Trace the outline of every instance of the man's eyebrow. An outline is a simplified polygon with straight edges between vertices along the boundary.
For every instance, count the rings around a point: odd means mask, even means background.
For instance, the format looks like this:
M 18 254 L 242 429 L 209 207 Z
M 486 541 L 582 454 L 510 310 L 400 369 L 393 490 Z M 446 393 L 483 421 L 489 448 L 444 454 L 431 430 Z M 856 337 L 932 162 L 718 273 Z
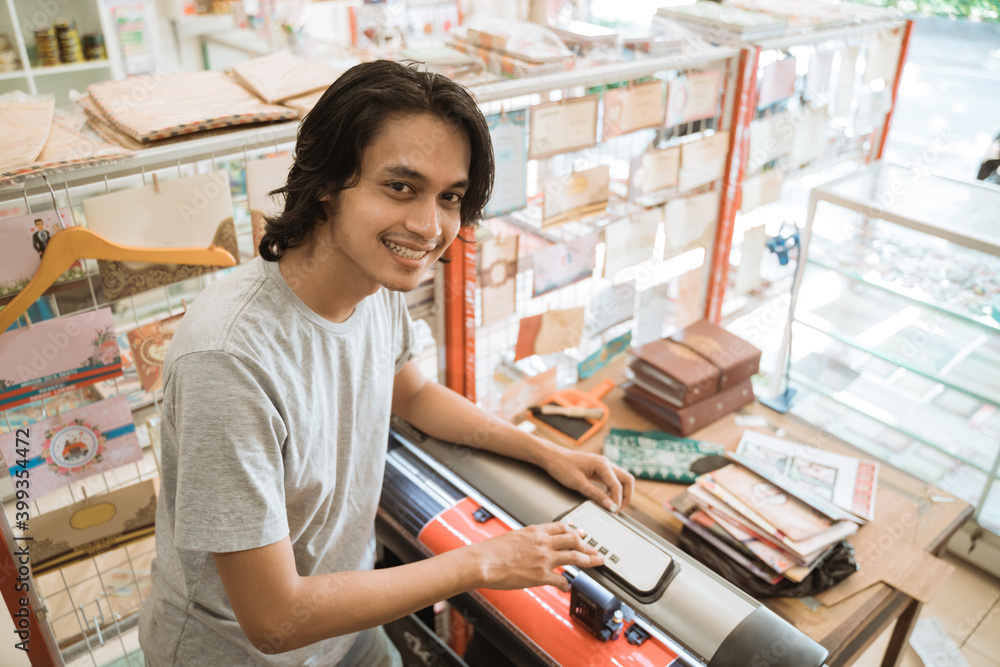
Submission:
M 384 175 L 418 181 L 422 183 L 428 183 L 430 180 L 426 175 L 405 165 L 388 165 L 381 170 Z M 455 188 L 467 189 L 469 186 L 469 179 L 465 178 L 455 182 L 448 187 Z

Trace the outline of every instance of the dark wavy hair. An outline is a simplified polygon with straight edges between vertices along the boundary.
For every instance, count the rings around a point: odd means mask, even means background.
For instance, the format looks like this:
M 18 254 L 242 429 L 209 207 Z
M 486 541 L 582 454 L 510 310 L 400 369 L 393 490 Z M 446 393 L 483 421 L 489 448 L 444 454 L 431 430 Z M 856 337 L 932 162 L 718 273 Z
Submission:
M 402 114 L 430 114 L 445 122 L 463 128 L 470 142 L 469 186 L 462 200 L 460 215 L 462 227 L 478 224 L 491 192 L 494 176 L 494 158 L 488 125 L 476 102 L 464 87 L 441 75 L 418 70 L 418 65 L 379 60 L 354 66 L 336 80 L 302 121 L 298 131 L 294 162 L 285 185 L 269 194 L 284 194 L 284 211 L 276 217 L 268 219 L 259 248 L 260 255 L 267 261 L 277 261 L 287 249 L 302 244 L 326 217 L 320 197 L 336 194 L 358 184 L 363 151 L 374 142 L 387 119 Z

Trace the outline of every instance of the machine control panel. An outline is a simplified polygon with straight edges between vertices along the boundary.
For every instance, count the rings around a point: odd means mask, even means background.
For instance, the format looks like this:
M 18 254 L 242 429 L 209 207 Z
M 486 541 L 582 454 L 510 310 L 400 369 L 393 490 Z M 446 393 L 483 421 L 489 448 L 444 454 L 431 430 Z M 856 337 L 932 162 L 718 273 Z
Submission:
M 647 598 L 655 593 L 664 585 L 674 565 L 672 556 L 646 537 L 637 532 L 610 513 L 591 501 L 586 501 L 569 512 L 559 520 L 585 532 L 584 542 L 598 550 L 605 558 L 605 564 L 597 571 L 603 571 L 640 598 Z

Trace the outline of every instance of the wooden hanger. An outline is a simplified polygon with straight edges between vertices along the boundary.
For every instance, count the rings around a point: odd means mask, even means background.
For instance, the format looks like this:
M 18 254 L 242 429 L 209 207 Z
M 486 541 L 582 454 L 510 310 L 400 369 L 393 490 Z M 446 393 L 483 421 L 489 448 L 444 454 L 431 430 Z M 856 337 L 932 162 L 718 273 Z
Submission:
M 75 262 L 82 259 L 108 260 L 231 267 L 236 265 L 236 260 L 227 250 L 214 246 L 207 248 L 145 248 L 122 245 L 108 240 L 90 229 L 79 227 L 70 227 L 53 233 L 43 254 L 40 267 L 30 282 L 9 304 L 0 311 L 0 335 L 4 332 Z

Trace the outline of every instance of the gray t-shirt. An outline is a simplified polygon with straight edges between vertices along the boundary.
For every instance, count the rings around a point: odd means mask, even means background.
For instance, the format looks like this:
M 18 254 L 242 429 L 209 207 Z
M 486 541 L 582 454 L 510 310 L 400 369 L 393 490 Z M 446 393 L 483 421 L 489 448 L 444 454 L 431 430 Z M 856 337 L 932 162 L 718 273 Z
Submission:
M 334 665 L 348 651 L 356 635 L 333 638 L 293 651 L 270 656 L 251 646 L 236 620 L 214 564 L 212 552 L 228 552 L 264 546 L 290 536 L 298 572 L 301 576 L 372 568 L 374 559 L 373 526 L 383 478 L 394 376 L 414 353 L 416 338 L 402 294 L 381 290 L 361 302 L 347 321 L 335 324 L 317 315 L 289 289 L 276 263 L 256 259 L 207 288 L 188 310 L 171 344 L 165 366 L 160 486 L 152 589 L 140 619 L 140 642 L 151 666 L 174 665 Z M 286 637 L 295 632 L 297 622 L 309 616 L 313 600 L 307 599 L 280 630 Z M 271 638 L 274 645 L 285 640 L 280 636 Z

